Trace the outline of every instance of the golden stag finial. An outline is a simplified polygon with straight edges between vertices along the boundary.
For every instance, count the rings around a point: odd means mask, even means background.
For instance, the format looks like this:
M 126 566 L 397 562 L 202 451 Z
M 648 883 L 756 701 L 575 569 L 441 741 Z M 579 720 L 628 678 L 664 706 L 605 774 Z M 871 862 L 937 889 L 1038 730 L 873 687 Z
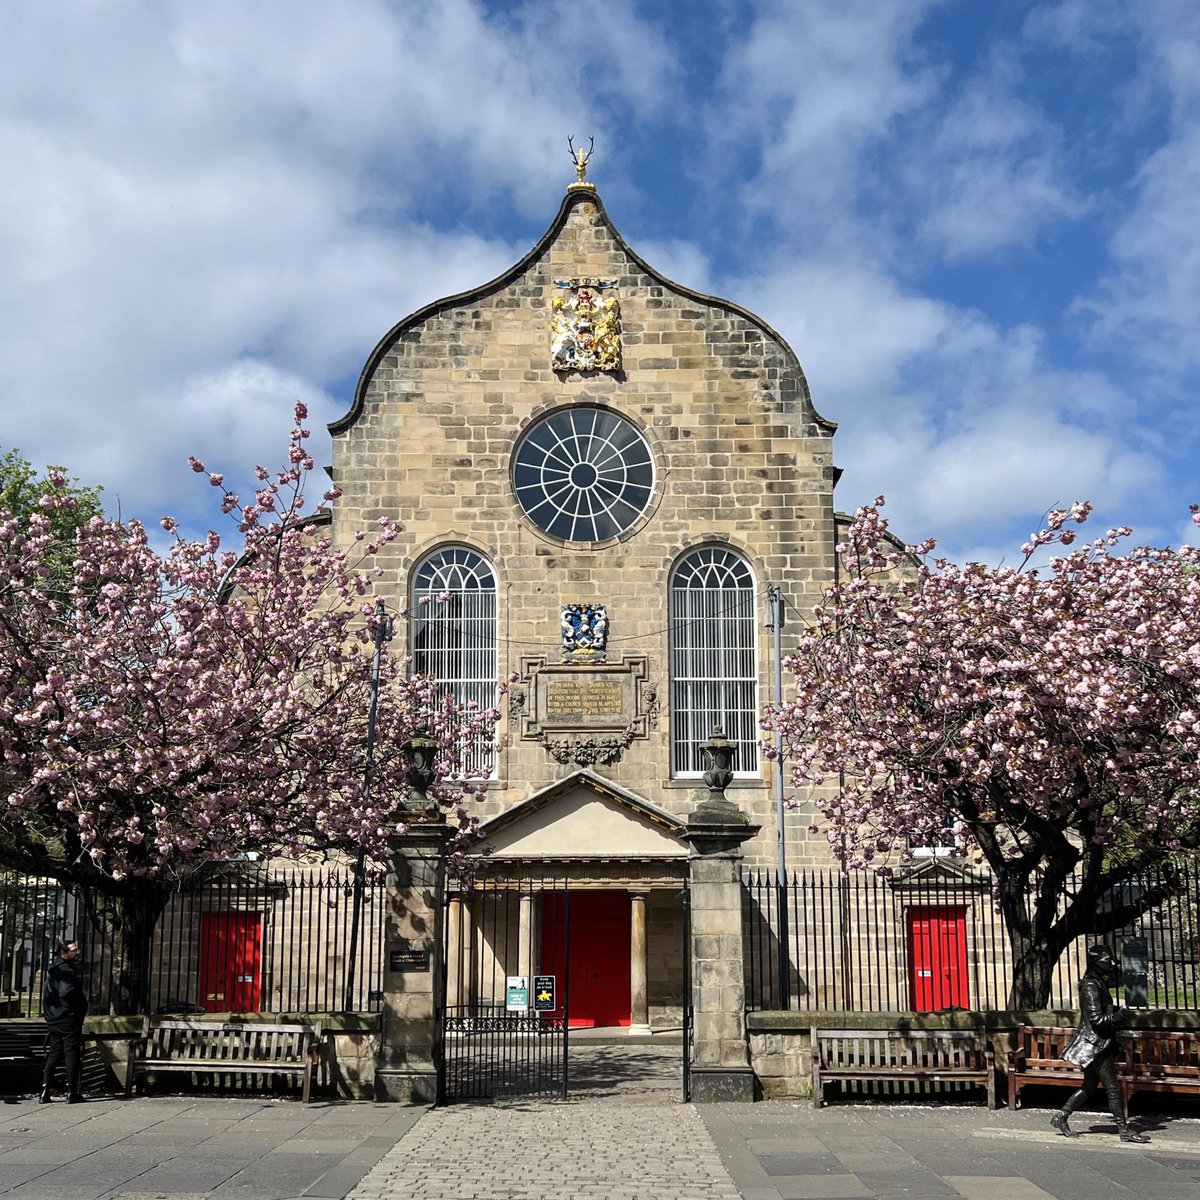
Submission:
M 577 179 L 571 187 L 590 187 L 594 185 L 585 183 L 585 176 L 594 148 L 594 138 L 589 138 L 589 146 L 586 152 L 581 148 L 575 148 L 573 144 L 573 135 L 569 135 L 568 144 L 570 151 L 570 156 L 576 171 Z

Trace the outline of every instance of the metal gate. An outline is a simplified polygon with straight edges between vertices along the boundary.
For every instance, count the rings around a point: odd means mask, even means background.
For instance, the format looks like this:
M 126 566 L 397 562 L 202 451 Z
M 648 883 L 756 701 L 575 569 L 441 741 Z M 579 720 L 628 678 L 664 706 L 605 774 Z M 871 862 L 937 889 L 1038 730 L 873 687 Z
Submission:
M 444 997 L 439 1050 L 439 1099 L 441 1103 L 514 1097 L 566 1098 L 568 1081 L 571 894 L 563 880 L 484 878 L 465 890 L 450 893 L 447 898 Z

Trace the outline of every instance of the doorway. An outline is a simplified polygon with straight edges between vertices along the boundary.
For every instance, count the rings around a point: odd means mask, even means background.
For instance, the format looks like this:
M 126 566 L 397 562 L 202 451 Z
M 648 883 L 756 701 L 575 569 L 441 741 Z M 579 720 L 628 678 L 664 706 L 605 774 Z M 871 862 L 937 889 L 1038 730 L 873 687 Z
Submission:
M 261 1009 L 261 914 L 254 912 L 202 912 L 201 916 L 200 1005 L 207 1012 L 253 1012 Z
M 622 891 L 576 891 L 571 896 L 568 946 L 564 895 L 550 893 L 543 898 L 541 955 L 543 972 L 565 978 L 568 953 L 570 964 L 570 1000 L 569 1021 L 570 1027 L 628 1027 L 631 1023 L 631 909 L 629 893 Z
M 910 1005 L 914 1012 L 930 1012 L 954 1008 L 969 1009 L 965 906 L 923 906 L 909 909 L 907 915 L 907 935 L 910 970 Z

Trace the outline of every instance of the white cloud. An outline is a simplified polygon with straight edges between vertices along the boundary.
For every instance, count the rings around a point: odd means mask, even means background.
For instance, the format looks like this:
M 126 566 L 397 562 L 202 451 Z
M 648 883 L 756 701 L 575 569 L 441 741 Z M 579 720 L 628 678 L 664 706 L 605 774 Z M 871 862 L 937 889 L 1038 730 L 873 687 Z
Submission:
M 709 117 L 710 134 L 735 155 L 748 139 L 757 149 L 761 165 L 743 192 L 744 203 L 754 209 L 772 209 L 792 235 L 800 235 L 799 225 L 827 240 L 849 232 L 865 149 L 888 133 L 895 120 L 926 102 L 934 90 L 934 73 L 912 56 L 912 34 L 936 3 L 932 0 L 829 0 L 796 4 L 781 1 L 762 4 L 744 40 L 729 47 L 722 78 L 723 96 L 729 107 Z
M 602 79 L 605 100 L 650 108 L 663 104 L 675 72 L 667 41 L 623 0 L 606 6 L 604 27 L 585 40 L 576 7 L 559 2 L 548 27 L 541 5 L 495 17 L 468 0 L 399 6 L 382 0 L 304 0 L 117 3 L 70 6 L 25 4 L 9 19 L 0 49 L 0 162 L 11 185 L 0 191 L 0 391 L 6 412 L 0 437 L 37 462 L 63 462 L 131 510 L 190 506 L 193 482 L 179 462 L 230 436 L 247 459 L 272 456 L 286 432 L 294 398 L 309 397 L 324 420 L 338 412 L 328 393 L 355 376 L 376 340 L 410 310 L 485 280 L 514 261 L 529 245 L 489 232 L 504 223 L 479 220 L 492 206 L 517 207 L 545 222 L 571 175 L 564 135 L 605 129 L 612 118 L 575 79 L 578 70 Z
M 1197 197 L 1200 193 L 1200 125 L 1180 133 L 1151 156 L 1139 174 L 1137 202 L 1112 239 L 1113 268 L 1093 296 L 1080 298 L 1077 310 L 1092 318 L 1095 338 L 1118 341 L 1160 371 L 1172 374 L 1200 368 L 1200 224 L 1197 220 Z
M 641 239 L 632 247 L 637 254 L 660 275 L 691 290 L 711 295 L 714 287 L 711 261 L 705 251 L 694 243 L 679 239 L 648 239 Z
M 1129 42 L 1137 55 L 1137 77 L 1128 119 L 1140 119 L 1145 156 L 1132 182 L 1131 198 L 1110 239 L 1110 265 L 1094 290 L 1079 297 L 1075 310 L 1089 319 L 1094 346 L 1116 344 L 1163 376 L 1177 378 L 1200 367 L 1200 226 L 1196 219 L 1196 197 L 1200 189 L 1200 9 L 1190 0 L 1149 0 L 1116 15 L 1108 9 L 1104 29 L 1123 16 Z M 1073 4 L 1064 6 L 1063 20 L 1075 27 L 1082 11 Z M 1147 113 L 1149 94 L 1161 97 L 1162 120 Z
M 960 540 L 971 531 L 1020 529 L 1052 505 L 1091 498 L 1116 511 L 1161 484 L 1163 472 L 1154 453 L 1129 435 L 1132 400 L 1095 371 L 1061 369 L 1048 360 L 1039 334 L 1026 326 L 1004 331 L 981 314 L 906 292 L 886 274 L 799 259 L 779 264 L 776 273 L 731 285 L 751 296 L 795 349 L 808 375 L 817 411 L 841 424 L 835 440 L 835 461 L 846 470 L 836 502 L 848 511 L 883 491 L 887 496 L 894 529 L 904 539 L 938 535 L 946 550 L 958 554 Z
M 937 130 L 930 139 L 918 139 L 908 163 L 908 181 L 924 212 L 917 223 L 922 234 L 952 258 L 988 255 L 1002 247 L 1031 244 L 1044 225 L 1078 217 L 1088 209 L 1085 201 L 1075 194 L 1060 163 L 1061 130 L 1016 93 L 1022 82 L 1014 65 L 998 54 L 986 73 L 969 81 L 947 110 L 931 122 Z

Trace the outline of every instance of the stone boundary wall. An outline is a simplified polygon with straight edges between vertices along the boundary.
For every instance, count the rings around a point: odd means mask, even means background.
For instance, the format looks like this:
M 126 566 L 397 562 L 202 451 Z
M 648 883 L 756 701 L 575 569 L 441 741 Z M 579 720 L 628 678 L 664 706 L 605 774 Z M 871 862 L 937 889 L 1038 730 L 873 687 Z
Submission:
M 940 1014 L 906 1012 L 880 1013 L 821 1010 L 802 1012 L 763 1011 L 746 1014 L 751 1063 L 763 1099 L 812 1099 L 812 1028 L 915 1031 L 949 1029 L 988 1031 L 997 1066 L 997 1097 L 1007 1095 L 1006 1062 L 1016 1028 L 1022 1024 L 1040 1026 L 1074 1026 L 1078 1014 L 1070 1010 L 959 1012 Z M 1129 1029 L 1163 1028 L 1190 1031 L 1200 1029 L 1200 1010 L 1147 1010 L 1137 1013 Z

